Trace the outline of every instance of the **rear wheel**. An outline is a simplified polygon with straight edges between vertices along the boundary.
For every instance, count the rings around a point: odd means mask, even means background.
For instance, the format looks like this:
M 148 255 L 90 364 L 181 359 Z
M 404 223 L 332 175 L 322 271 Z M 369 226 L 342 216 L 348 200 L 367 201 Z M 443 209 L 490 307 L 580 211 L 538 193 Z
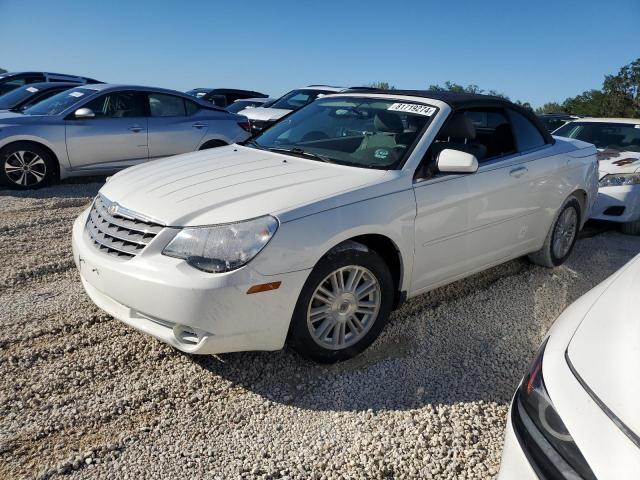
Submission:
M 55 166 L 55 161 L 47 150 L 38 145 L 27 142 L 16 142 L 0 150 L 0 182 L 4 185 L 10 188 L 23 190 L 39 188 L 50 183 L 55 176 L 56 171 Z
M 393 281 L 388 268 L 384 261 L 373 251 L 348 250 L 326 255 L 314 268 L 303 288 L 295 308 L 288 343 L 303 356 L 319 362 L 328 363 L 344 360 L 355 356 L 371 344 L 379 335 L 391 312 L 393 296 Z
M 640 220 L 635 220 L 637 221 L 624 223 L 621 225 L 621 229 L 623 233 L 631 235 L 640 235 Z
M 529 260 L 538 265 L 550 268 L 561 265 L 569 256 L 575 244 L 580 224 L 580 214 L 581 208 L 578 200 L 572 196 L 565 203 L 560 210 L 546 238 L 542 249 L 534 253 L 529 255 Z

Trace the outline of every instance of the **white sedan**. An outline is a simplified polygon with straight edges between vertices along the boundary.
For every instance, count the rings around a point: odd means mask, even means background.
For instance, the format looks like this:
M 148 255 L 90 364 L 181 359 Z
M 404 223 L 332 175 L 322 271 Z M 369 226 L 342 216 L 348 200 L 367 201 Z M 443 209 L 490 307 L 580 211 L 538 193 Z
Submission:
M 638 369 L 640 362 L 640 326 L 638 294 L 640 290 L 640 255 L 620 270 L 576 301 L 558 318 L 538 352 L 515 396 L 510 410 L 499 480 L 549 478 L 614 480 L 638 478 L 640 470 L 640 409 L 638 403 L 640 384 Z
M 119 172 L 102 188 L 92 206 L 76 220 L 73 232 L 74 256 L 86 291 L 96 304 L 120 320 L 183 351 L 206 354 L 235 351 L 281 349 L 286 342 L 308 358 L 328 362 L 350 358 L 366 348 L 380 333 L 392 309 L 406 299 L 525 254 L 535 262 L 548 267 L 559 265 L 570 255 L 578 231 L 585 221 L 597 193 L 596 147 L 580 141 L 553 139 L 530 112 L 502 99 L 477 95 L 438 94 L 414 91 L 374 92 L 334 94 L 314 101 L 244 144 L 172 157 Z
M 592 219 L 605 220 L 621 223 L 623 232 L 631 234 L 640 234 L 640 119 L 610 118 L 586 118 L 566 124 L 552 133 L 555 135 L 582 140 L 596 145 L 598 149 L 599 171 L 599 194 L 592 213 Z

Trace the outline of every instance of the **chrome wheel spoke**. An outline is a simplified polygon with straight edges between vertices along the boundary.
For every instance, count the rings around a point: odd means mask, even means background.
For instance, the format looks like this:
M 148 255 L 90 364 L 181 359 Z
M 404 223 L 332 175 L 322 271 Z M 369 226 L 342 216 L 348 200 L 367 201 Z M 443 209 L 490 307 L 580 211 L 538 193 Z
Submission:
M 29 151 L 16 151 L 5 158 L 4 165 L 4 170 L 7 178 L 17 185 L 24 186 L 33 186 L 43 181 L 46 176 L 47 168 L 45 160 L 36 153 Z
M 382 292 L 379 282 L 372 272 L 361 266 L 352 265 L 339 268 L 327 275 L 319 284 L 312 296 L 307 311 L 307 325 L 312 338 L 316 343 L 324 348 L 335 350 L 346 348 L 360 341 L 367 333 L 375 322 L 380 308 Z

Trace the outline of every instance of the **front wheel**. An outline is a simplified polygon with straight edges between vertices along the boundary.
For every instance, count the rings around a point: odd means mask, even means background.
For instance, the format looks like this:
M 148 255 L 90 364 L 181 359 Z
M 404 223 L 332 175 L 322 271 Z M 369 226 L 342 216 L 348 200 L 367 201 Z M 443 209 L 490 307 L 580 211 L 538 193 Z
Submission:
M 389 269 L 381 257 L 374 252 L 354 249 L 341 251 L 323 257 L 312 271 L 303 288 L 294 311 L 288 343 L 303 356 L 318 362 L 329 363 L 348 359 L 355 356 L 369 346 L 379 335 L 391 312 L 394 292 L 393 283 Z
M 530 261 L 535 264 L 546 267 L 551 268 L 558 266 L 565 262 L 569 256 L 575 244 L 580 224 L 580 216 L 581 208 L 578 200 L 572 196 L 565 203 L 560 210 L 551 228 L 546 237 L 545 242 L 541 250 L 529 255 Z
M 621 229 L 623 233 L 630 235 L 640 235 L 640 220 L 636 220 L 636 221 L 624 223 L 621 225 Z
M 50 153 L 45 149 L 38 145 L 27 142 L 16 142 L 0 150 L 0 183 L 10 188 L 23 190 L 39 188 L 46 185 L 51 182 L 55 175 L 55 165 Z

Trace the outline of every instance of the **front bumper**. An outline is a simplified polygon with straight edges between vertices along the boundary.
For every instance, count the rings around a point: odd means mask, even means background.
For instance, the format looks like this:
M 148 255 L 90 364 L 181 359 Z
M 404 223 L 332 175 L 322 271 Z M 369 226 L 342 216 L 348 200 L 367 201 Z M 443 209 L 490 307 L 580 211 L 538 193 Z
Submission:
M 505 433 L 504 445 L 498 480 L 538 480 L 538 477 L 523 450 L 516 436 L 511 418 L 514 405 L 509 410 L 507 425 Z
M 591 219 L 605 220 L 623 223 L 633 222 L 640 219 L 640 185 L 624 185 L 626 186 L 602 187 L 599 189 L 596 201 L 591 213 Z
M 277 275 L 261 275 L 248 265 L 235 271 L 222 274 L 212 274 L 196 270 L 181 260 L 161 255 L 162 249 L 174 234 L 169 228 L 165 229 L 137 256 L 126 261 L 96 250 L 84 230 L 88 209 L 74 223 L 72 240 L 74 260 L 87 293 L 97 306 L 121 321 L 172 346 L 187 353 L 206 354 L 253 350 L 276 350 L 283 347 L 296 301 L 309 273 L 308 270 Z M 279 289 L 247 295 L 246 291 L 251 285 L 282 281 Z

